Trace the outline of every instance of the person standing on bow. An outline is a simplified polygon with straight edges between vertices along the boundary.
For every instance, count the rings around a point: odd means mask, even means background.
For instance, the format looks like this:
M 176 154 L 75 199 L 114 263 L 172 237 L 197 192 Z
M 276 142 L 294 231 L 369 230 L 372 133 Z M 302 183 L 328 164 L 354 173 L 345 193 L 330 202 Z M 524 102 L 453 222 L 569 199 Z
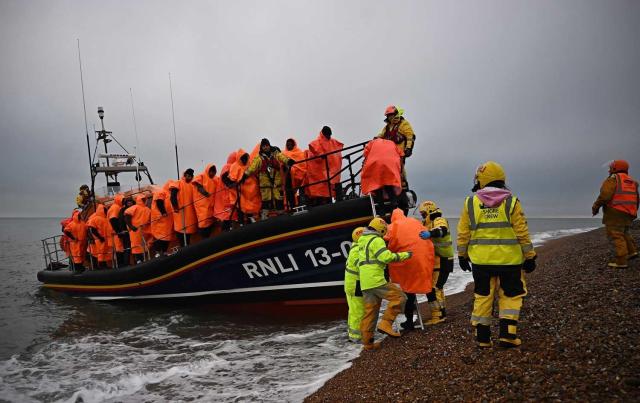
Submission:
M 414 146 L 415 136 L 412 126 L 403 115 L 405 110 L 394 105 L 389 105 L 385 111 L 385 126 L 376 137 L 393 141 L 397 146 L 403 157 L 401 164 L 402 190 L 408 190 L 408 185 L 407 176 L 405 168 L 405 159 L 411 157 Z
M 213 230 L 216 221 L 214 216 L 215 196 L 219 186 L 220 178 L 216 176 L 217 170 L 215 165 L 212 163 L 206 166 L 204 171 L 193 179 L 192 183 L 196 189 L 194 193 L 194 202 L 198 223 L 199 233 L 203 239 L 209 237 Z
M 332 202 L 332 198 L 336 196 L 336 185 L 340 185 L 341 179 L 340 172 L 342 168 L 342 153 L 343 143 L 333 138 L 332 130 L 329 126 L 324 126 L 315 140 L 308 144 L 308 158 L 318 157 L 311 160 L 307 161 L 307 172 L 305 194 L 311 206 L 318 205 L 327 204 Z
M 150 225 L 151 211 L 146 204 L 146 197 L 143 193 L 136 196 L 136 204 L 126 209 L 124 214 L 128 229 L 131 242 L 131 249 L 135 264 L 141 264 L 145 259 L 145 254 L 150 248 L 149 242 L 151 237 L 147 235 L 151 233 Z
M 606 232 L 614 248 L 615 260 L 606 265 L 611 268 L 628 268 L 628 259 L 634 259 L 638 257 L 638 251 L 634 240 L 629 231 L 631 223 L 636 219 L 639 203 L 638 182 L 628 175 L 629 165 L 626 160 L 614 160 L 609 165 L 609 176 L 602 184 L 599 195 L 592 207 L 592 215 L 597 215 L 601 207 L 603 208 L 603 217 L 602 221 L 605 226 Z

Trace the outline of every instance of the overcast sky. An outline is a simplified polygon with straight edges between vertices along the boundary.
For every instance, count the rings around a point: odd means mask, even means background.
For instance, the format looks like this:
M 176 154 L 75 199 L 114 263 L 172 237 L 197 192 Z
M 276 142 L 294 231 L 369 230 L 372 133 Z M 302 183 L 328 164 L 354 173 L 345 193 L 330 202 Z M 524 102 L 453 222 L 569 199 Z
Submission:
M 251 148 L 264 136 L 281 145 L 292 135 L 304 146 L 314 139 L 323 124 L 333 127 L 335 137 L 348 145 L 367 140 L 382 128 L 384 107 L 394 102 L 404 108 L 417 136 L 414 154 L 407 162 L 410 183 L 420 196 L 439 200 L 448 216 L 456 216 L 471 187 L 474 167 L 490 158 L 504 164 L 509 185 L 521 199 L 528 216 L 586 216 L 606 173 L 604 162 L 621 157 L 631 162 L 631 174 L 640 178 L 640 1 L 401 1 L 379 2 L 363 1 L 56 1 L 0 0 L 0 216 L 64 216 L 72 210 L 79 185 L 89 182 L 88 166 L 76 39 L 80 38 L 90 133 L 99 122 L 95 108 L 104 106 L 106 127 L 131 149 L 136 145 L 129 88 L 132 88 L 139 138 L 138 152 L 159 184 L 175 174 L 168 72 L 173 80 L 176 125 L 181 167 L 200 171 L 208 161 L 222 166 L 229 152 L 240 147 Z

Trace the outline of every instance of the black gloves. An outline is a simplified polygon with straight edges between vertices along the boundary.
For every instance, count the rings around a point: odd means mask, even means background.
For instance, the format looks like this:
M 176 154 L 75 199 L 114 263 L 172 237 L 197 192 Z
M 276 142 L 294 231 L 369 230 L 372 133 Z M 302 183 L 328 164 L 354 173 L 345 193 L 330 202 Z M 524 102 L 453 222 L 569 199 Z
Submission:
M 465 257 L 460 256 L 458 257 L 460 266 L 463 271 L 467 272 L 472 270 L 471 267 L 469 259 Z
M 524 261 L 523 265 L 523 269 L 526 273 L 530 273 L 534 271 L 536 267 L 536 261 L 535 263 L 536 257 L 534 256 L 533 258 L 527 259 Z
M 407 158 L 411 156 L 412 154 L 412 150 L 411 148 L 407 148 L 404 153 L 405 158 Z
M 287 162 L 287 166 L 290 167 L 294 164 L 296 163 L 296 161 L 292 159 L 289 159 Z

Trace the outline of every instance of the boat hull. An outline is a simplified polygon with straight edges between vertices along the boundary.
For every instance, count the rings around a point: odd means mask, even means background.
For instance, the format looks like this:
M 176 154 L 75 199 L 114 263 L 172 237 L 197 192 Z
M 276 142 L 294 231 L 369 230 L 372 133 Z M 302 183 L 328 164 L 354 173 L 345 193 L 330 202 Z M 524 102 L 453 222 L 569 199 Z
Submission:
M 98 300 L 188 299 L 194 301 L 221 304 L 232 304 L 273 302 L 296 305 L 329 304 L 344 304 L 343 282 L 345 261 L 350 247 L 351 233 L 355 227 L 365 224 L 372 217 L 371 206 L 367 197 L 314 208 L 301 214 L 276 217 L 221 234 L 183 249 L 170 256 L 155 259 L 133 267 L 85 272 L 76 276 L 68 271 L 40 271 L 38 277 L 45 287 L 71 295 Z

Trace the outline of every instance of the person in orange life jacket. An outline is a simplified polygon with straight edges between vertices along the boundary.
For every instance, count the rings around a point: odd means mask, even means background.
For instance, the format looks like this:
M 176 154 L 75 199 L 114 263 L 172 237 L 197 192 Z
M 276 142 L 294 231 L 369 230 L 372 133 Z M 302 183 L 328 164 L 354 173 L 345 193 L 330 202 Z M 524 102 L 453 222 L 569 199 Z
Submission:
M 110 258 L 111 252 L 109 234 L 110 236 L 110 227 L 106 216 L 104 204 L 97 204 L 94 212 L 89 218 L 87 222 L 89 246 L 91 253 L 90 257 L 94 268 L 103 269 L 107 269 L 107 262 Z
M 268 139 L 264 138 L 261 141 L 259 154 L 253 159 L 244 173 L 243 180 L 257 172 L 262 202 L 262 211 L 263 215 L 272 210 L 283 210 L 282 176 L 281 171 L 285 166 L 290 167 L 296 162 L 292 159 L 287 157 L 276 147 L 271 146 Z
M 154 239 L 153 246 L 156 258 L 162 255 L 166 255 L 166 253 L 171 241 L 175 239 L 175 234 L 173 230 L 173 210 L 167 208 L 166 202 L 169 197 L 170 187 L 174 181 L 168 180 L 161 188 L 153 191 L 151 211 L 151 232 Z
M 376 137 L 393 141 L 397 146 L 403 157 L 401 161 L 402 169 L 401 167 L 402 186 L 403 190 L 408 190 L 408 185 L 405 167 L 405 160 L 411 156 L 415 141 L 415 135 L 412 127 L 408 121 L 403 117 L 404 110 L 394 105 L 389 105 L 385 111 L 385 126 Z
M 388 212 L 393 212 L 398 205 L 398 196 L 402 193 L 401 168 L 401 162 L 402 152 L 397 147 L 395 143 L 389 140 L 379 138 L 375 138 L 366 145 L 363 152 L 364 160 L 361 175 L 361 190 L 363 195 L 373 194 L 376 201 L 381 207 L 386 208 L 384 203 L 385 199 L 389 201 L 389 209 L 383 211 L 381 214 Z
M 204 171 L 193 179 L 192 183 L 196 188 L 197 192 L 194 196 L 194 201 L 198 222 L 199 232 L 202 238 L 207 238 L 210 236 L 215 224 L 214 212 L 215 196 L 219 179 L 216 175 L 217 169 L 214 164 L 208 164 Z
M 340 183 L 342 163 L 342 153 L 337 151 L 343 149 L 343 143 L 332 137 L 332 130 L 329 126 L 324 126 L 316 139 L 308 144 L 308 158 L 322 155 L 333 152 L 325 158 L 317 158 L 307 162 L 307 171 L 306 182 L 309 186 L 305 187 L 305 192 L 309 205 L 313 206 L 317 205 L 328 204 L 332 202 L 332 198 L 336 193 L 336 186 Z
M 179 240 L 184 247 L 190 244 L 191 235 L 197 231 L 197 218 L 193 201 L 193 192 L 194 188 L 191 184 L 194 176 L 194 170 L 190 168 L 185 170 L 181 179 L 172 183 L 170 189 L 170 199 L 172 207 L 174 211 L 174 229 Z
M 125 199 L 123 194 L 118 194 L 114 197 L 113 204 L 108 208 L 107 217 L 112 230 L 111 236 L 112 236 L 116 252 L 116 256 L 118 267 L 122 267 L 129 264 L 130 256 L 130 241 L 126 225 L 124 222 L 124 210 L 131 205 L 125 206 L 126 200 L 132 200 L 130 199 Z
M 72 221 L 66 225 L 63 231 L 66 236 L 70 239 L 71 262 L 74 273 L 79 274 L 86 270 L 83 264 L 86 252 L 87 231 L 85 222 L 80 219 L 80 210 L 74 210 L 72 217 Z
M 304 194 L 301 188 L 303 186 L 307 171 L 307 166 L 306 162 L 298 162 L 306 159 L 306 152 L 298 147 L 295 138 L 290 138 L 286 140 L 285 149 L 283 152 L 284 155 L 296 161 L 296 164 L 292 166 L 289 175 L 286 175 L 286 184 L 285 188 L 287 192 L 288 207 L 290 208 L 298 204 L 300 196 Z
M 606 265 L 612 268 L 628 268 L 628 259 L 634 259 L 638 257 L 637 247 L 629 231 L 630 226 L 637 216 L 639 200 L 638 191 L 638 182 L 628 175 L 629 165 L 627 161 L 621 160 L 614 160 L 609 165 L 609 176 L 602 184 L 599 195 L 592 207 L 592 215 L 597 215 L 601 207 L 603 208 L 603 217 L 602 221 L 605 226 L 607 235 L 614 247 L 615 260 Z
M 136 195 L 136 204 L 126 209 L 125 214 L 125 219 L 130 234 L 132 249 L 132 253 L 136 264 L 142 263 L 145 259 L 145 249 L 150 248 L 147 240 L 149 237 L 144 235 L 150 234 L 150 221 L 151 211 L 146 204 L 147 197 L 143 194 Z
M 234 204 L 232 201 L 233 194 L 235 194 L 235 183 L 229 179 L 230 168 L 236 162 L 236 152 L 232 152 L 228 156 L 226 164 L 222 167 L 220 177 L 220 189 L 216 193 L 214 208 L 214 215 L 216 219 L 222 222 L 222 231 L 229 231 L 231 228 Z

